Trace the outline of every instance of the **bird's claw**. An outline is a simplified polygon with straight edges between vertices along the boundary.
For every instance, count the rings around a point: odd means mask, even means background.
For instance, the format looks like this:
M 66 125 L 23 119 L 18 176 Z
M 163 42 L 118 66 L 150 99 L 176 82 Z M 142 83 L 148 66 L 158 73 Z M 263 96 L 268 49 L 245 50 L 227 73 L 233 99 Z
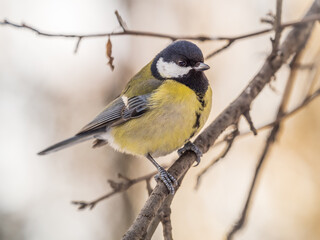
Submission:
M 156 181 L 160 180 L 164 183 L 168 190 L 169 190 L 170 194 L 174 195 L 175 191 L 174 186 L 177 186 L 177 180 L 169 173 L 163 168 L 162 167 L 158 170 L 159 172 L 156 176 L 155 174 L 155 179 Z
M 201 150 L 194 144 L 189 141 L 182 147 L 182 148 L 178 150 L 178 152 L 179 156 L 180 156 L 187 151 L 191 151 L 195 153 L 196 155 L 196 162 L 197 162 L 195 166 L 195 167 L 199 165 L 201 160 L 202 155 L 203 155 Z

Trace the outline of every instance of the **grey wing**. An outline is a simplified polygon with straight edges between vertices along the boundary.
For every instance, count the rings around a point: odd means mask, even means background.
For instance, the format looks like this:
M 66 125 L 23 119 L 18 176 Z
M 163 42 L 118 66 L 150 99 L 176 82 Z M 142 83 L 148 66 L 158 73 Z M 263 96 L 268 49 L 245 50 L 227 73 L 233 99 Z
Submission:
M 148 100 L 151 94 L 147 94 L 145 95 L 137 96 L 130 98 L 123 97 L 119 97 L 112 102 L 92 121 L 83 128 L 77 135 L 82 134 L 86 132 L 93 131 L 103 128 L 120 124 L 133 118 L 141 117 L 149 108 L 149 104 Z
M 136 96 L 128 99 L 128 101 L 127 105 L 124 109 L 122 113 L 122 119 L 126 121 L 130 119 L 139 117 L 145 113 L 148 109 L 150 105 L 148 100 L 150 96 L 150 94 L 145 94 L 147 95 Z

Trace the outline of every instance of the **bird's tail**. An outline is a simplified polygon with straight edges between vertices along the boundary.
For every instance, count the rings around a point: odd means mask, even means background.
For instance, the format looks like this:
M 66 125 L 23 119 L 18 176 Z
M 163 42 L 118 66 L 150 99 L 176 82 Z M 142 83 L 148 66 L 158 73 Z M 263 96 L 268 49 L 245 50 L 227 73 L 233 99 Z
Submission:
M 65 148 L 76 144 L 93 138 L 94 136 L 94 134 L 78 134 L 80 135 L 75 135 L 75 136 L 62 141 L 55 144 L 49 147 L 38 153 L 38 155 L 43 155 L 54 152 L 58 151 Z

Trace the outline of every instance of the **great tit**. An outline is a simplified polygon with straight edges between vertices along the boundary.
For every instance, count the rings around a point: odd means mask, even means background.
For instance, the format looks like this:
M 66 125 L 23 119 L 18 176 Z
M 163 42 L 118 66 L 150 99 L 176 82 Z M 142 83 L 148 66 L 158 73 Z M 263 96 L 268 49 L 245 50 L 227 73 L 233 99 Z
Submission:
M 198 133 L 205 123 L 211 110 L 212 92 L 207 79 L 203 71 L 208 70 L 209 66 L 205 64 L 202 52 L 195 44 L 184 40 L 179 40 L 172 43 L 163 50 L 148 64 L 137 73 L 128 83 L 120 96 L 107 105 L 102 112 L 74 136 L 49 147 L 37 154 L 42 155 L 47 154 L 93 138 L 93 148 L 108 144 L 118 151 L 136 155 L 141 155 L 149 159 L 159 172 L 157 178 L 161 179 L 171 193 L 174 194 L 174 187 L 177 183 L 176 179 L 157 163 L 153 158 L 166 155 L 183 146 L 177 153 L 181 154 L 189 149 L 197 154 L 197 162 L 200 162 L 201 151 L 188 140 Z

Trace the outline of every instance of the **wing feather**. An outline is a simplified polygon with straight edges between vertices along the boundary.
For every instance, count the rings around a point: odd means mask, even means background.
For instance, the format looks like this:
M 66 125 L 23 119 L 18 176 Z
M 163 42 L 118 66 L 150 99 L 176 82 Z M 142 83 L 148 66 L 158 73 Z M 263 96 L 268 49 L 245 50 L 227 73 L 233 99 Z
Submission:
M 105 128 L 112 125 L 112 126 L 120 124 L 133 118 L 136 118 L 141 116 L 147 111 L 149 107 L 148 100 L 150 94 L 145 94 L 147 95 L 136 96 L 128 99 L 126 103 L 124 102 L 122 97 L 119 97 L 112 102 L 93 120 L 83 128 L 77 135 L 85 133 L 85 132 L 94 131 L 98 129 Z
M 131 97 L 133 98 L 128 99 L 128 104 L 126 108 L 124 108 L 124 110 L 122 114 L 122 118 L 127 121 L 128 120 L 132 118 L 136 118 L 141 116 L 142 114 L 146 112 L 149 106 L 148 101 L 150 94 L 146 94 L 146 95 Z

